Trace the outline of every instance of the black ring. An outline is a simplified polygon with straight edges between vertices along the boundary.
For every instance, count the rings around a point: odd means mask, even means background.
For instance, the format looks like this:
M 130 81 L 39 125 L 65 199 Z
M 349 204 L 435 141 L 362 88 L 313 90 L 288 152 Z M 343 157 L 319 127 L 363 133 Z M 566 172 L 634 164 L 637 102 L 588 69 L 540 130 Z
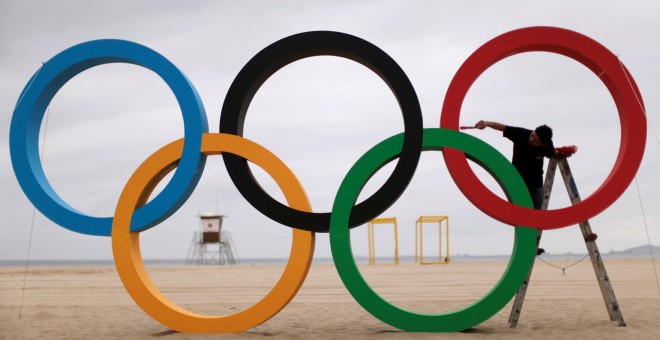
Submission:
M 283 67 L 295 61 L 312 56 L 327 55 L 343 57 L 358 62 L 375 72 L 389 87 L 397 99 L 403 115 L 405 135 L 401 155 L 392 173 L 383 186 L 370 197 L 353 208 L 348 226 L 353 227 L 366 223 L 386 210 L 399 198 L 410 182 L 418 164 L 422 149 L 423 125 L 420 105 L 415 91 L 406 74 L 392 58 L 376 46 L 362 39 L 344 33 L 325 31 L 315 31 L 293 35 L 280 40 L 263 49 L 246 64 L 234 80 L 224 100 L 220 120 L 219 132 L 242 136 L 246 113 L 254 96 L 263 83 L 272 75 Z M 239 191 L 251 205 L 268 217 L 280 223 L 294 228 L 317 232 L 329 232 L 330 213 L 313 213 L 296 210 L 282 204 L 265 192 L 255 179 L 249 167 L 247 160 L 237 155 L 222 153 L 223 159 L 230 177 Z

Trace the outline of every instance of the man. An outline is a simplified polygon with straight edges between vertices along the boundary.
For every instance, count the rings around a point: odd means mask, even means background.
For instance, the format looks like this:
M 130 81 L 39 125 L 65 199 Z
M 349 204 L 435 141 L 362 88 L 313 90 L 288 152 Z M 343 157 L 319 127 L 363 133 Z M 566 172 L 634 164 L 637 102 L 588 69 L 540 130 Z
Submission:
M 513 152 L 512 163 L 518 171 L 523 179 L 531 195 L 535 209 L 541 209 L 544 194 L 543 187 L 543 157 L 553 157 L 555 152 L 552 140 L 552 129 L 546 125 L 542 125 L 538 127 L 533 131 L 527 129 L 505 125 L 500 123 L 482 120 L 475 124 L 475 127 L 482 130 L 487 127 L 503 132 L 503 136 L 509 139 L 513 142 Z

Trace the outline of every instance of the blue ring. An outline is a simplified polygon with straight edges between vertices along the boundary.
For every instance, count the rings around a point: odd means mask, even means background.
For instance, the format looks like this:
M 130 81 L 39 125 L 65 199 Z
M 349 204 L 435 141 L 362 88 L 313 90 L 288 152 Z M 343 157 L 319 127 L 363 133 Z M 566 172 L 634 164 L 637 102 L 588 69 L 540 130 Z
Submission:
M 13 114 L 10 132 L 10 151 L 13 168 L 19 183 L 28 198 L 41 213 L 54 222 L 70 230 L 84 234 L 103 236 L 110 236 L 111 232 L 112 217 L 94 217 L 81 213 L 62 200 L 55 192 L 46 178 L 40 159 L 38 142 L 41 123 L 46 109 L 54 96 L 64 84 L 78 74 L 92 67 L 109 63 L 126 63 L 138 65 L 148 69 L 160 76 L 174 93 L 182 112 L 184 124 L 184 144 L 182 157 L 173 176 L 162 192 L 147 204 L 136 211 L 130 228 L 133 232 L 146 230 L 161 222 L 173 214 L 188 198 L 196 186 L 201 176 L 207 158 L 201 152 L 202 134 L 208 132 L 208 123 L 202 102 L 193 85 L 177 67 L 160 54 L 142 45 L 122 40 L 94 40 L 68 48 L 52 58 L 41 67 L 30 80 L 22 92 Z

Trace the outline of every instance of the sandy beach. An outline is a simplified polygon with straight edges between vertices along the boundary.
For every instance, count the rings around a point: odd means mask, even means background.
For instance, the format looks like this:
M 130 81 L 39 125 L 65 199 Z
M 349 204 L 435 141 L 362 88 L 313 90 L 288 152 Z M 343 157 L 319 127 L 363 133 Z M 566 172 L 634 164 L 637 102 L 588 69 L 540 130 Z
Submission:
M 30 267 L 24 280 L 24 267 L 0 267 L 0 339 L 46 338 L 111 338 L 150 339 L 161 336 L 168 339 L 255 338 L 270 336 L 281 338 L 481 338 L 485 335 L 497 338 L 613 338 L 660 339 L 660 296 L 654 275 L 653 264 L 650 259 L 606 259 L 605 263 L 627 327 L 620 327 L 609 318 L 589 259 L 567 269 L 564 276 L 560 270 L 537 260 L 518 326 L 511 329 L 507 323 L 512 302 L 487 321 L 465 332 L 441 334 L 403 332 L 379 321 L 363 309 L 348 293 L 332 264 L 316 264 L 312 266 L 306 281 L 292 302 L 270 320 L 248 331 L 234 335 L 205 335 L 176 333 L 155 321 L 135 304 L 124 288 L 114 267 Z M 506 262 L 458 262 L 447 265 L 420 265 L 414 264 L 361 266 L 362 275 L 380 295 L 400 307 L 420 313 L 441 313 L 461 308 L 478 299 L 491 289 L 504 270 Z M 181 267 L 154 266 L 147 269 L 159 289 L 176 304 L 197 313 L 219 315 L 231 314 L 251 306 L 268 292 L 282 273 L 284 265 L 243 265 L 224 267 L 195 266 Z M 551 264 L 562 267 L 572 264 L 576 260 L 552 260 Z

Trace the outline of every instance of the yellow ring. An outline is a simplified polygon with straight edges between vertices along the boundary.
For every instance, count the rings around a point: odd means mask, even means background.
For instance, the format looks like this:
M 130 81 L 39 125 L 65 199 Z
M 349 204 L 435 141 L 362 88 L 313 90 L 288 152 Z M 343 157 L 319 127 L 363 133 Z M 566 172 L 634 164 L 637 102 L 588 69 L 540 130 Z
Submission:
M 113 253 L 117 270 L 126 289 L 135 302 L 150 316 L 164 325 L 180 332 L 195 333 L 237 333 L 254 327 L 270 319 L 288 304 L 300 288 L 306 277 L 312 261 L 315 241 L 314 233 L 294 228 L 292 246 L 289 260 L 281 277 L 272 290 L 259 302 L 247 309 L 235 314 L 226 316 L 210 316 L 194 313 L 184 309 L 172 302 L 160 292 L 147 273 L 140 253 L 139 232 L 129 232 L 133 211 L 146 203 L 151 193 L 161 179 L 176 167 L 181 156 L 184 140 L 180 139 L 165 146 L 148 158 L 134 173 L 121 193 L 113 221 L 111 234 Z M 258 144 L 238 136 L 225 134 L 203 134 L 201 152 L 207 155 L 214 155 L 227 152 L 241 156 L 264 169 L 276 182 L 282 191 L 290 207 L 304 211 L 311 211 L 310 203 L 304 190 L 295 176 L 281 160 Z

